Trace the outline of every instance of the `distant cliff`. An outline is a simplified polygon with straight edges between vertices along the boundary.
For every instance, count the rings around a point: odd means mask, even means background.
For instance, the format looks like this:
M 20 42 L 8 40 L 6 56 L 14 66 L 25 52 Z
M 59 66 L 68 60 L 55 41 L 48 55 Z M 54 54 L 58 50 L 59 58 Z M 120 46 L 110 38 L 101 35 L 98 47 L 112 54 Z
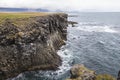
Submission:
M 60 58 L 56 53 L 59 48 L 64 44 L 65 44 L 67 29 L 67 14 L 62 13 L 60 14 L 52 14 L 44 16 L 39 17 L 34 17 L 26 18 L 16 19 L 17 22 L 15 22 L 10 19 L 6 19 L 6 21 L 0 25 L 0 78 L 4 80 L 4 79 L 16 76 L 20 73 L 25 71 L 36 70 L 56 70 L 61 63 L 61 59 Z
M 0 7 L 0 11 L 3 12 L 28 12 L 32 11 L 37 12 L 49 12 L 49 10 L 48 9 L 36 8 L 38 9 L 25 8 L 12 8 Z

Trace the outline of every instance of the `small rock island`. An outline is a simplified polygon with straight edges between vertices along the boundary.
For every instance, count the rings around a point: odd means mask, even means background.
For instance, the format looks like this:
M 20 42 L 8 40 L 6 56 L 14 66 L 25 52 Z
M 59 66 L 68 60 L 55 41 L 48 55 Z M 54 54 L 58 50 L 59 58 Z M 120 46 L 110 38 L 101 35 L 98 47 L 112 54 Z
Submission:
M 57 51 L 61 46 L 65 44 L 66 36 L 67 32 L 67 28 L 68 24 L 67 23 L 67 19 L 68 15 L 64 13 L 0 13 L 0 80 L 2 80 L 13 77 L 17 76 L 18 74 L 26 71 L 37 70 L 56 70 L 61 64 L 61 58 L 57 55 Z

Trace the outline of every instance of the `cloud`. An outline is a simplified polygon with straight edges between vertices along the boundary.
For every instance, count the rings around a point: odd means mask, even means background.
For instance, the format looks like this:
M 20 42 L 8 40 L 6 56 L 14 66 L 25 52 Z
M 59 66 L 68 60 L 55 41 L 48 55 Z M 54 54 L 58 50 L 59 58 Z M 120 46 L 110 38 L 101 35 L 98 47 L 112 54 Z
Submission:
M 49 9 L 54 10 L 60 9 L 70 11 L 74 10 L 75 11 L 88 11 L 86 10 L 91 11 L 120 11 L 120 4 L 119 6 L 120 0 L 0 0 L 0 7 L 15 7 L 20 8 L 18 7 L 33 8 L 45 8 Z

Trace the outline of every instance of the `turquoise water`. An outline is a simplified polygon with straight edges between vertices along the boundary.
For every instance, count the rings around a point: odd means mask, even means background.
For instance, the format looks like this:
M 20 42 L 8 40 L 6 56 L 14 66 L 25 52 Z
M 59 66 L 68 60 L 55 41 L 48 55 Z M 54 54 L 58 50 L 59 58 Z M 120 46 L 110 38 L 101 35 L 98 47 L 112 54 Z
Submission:
M 107 73 L 112 75 L 116 77 L 118 72 L 120 69 L 120 13 L 111 13 L 107 12 L 109 13 L 71 13 L 69 14 L 76 15 L 78 16 L 76 17 L 70 17 L 69 20 L 75 21 L 79 23 L 74 27 L 71 27 L 69 24 L 68 31 L 68 37 L 67 35 L 68 40 L 66 41 L 66 45 L 61 48 L 62 49 L 58 51 L 58 53 L 61 57 L 63 61 L 62 67 L 61 65 L 59 68 L 59 70 L 55 71 L 44 71 L 28 72 L 21 74 L 17 77 L 11 80 L 66 80 L 64 79 L 70 76 L 69 70 L 73 64 L 83 64 L 87 67 L 91 69 L 96 71 L 98 73 Z

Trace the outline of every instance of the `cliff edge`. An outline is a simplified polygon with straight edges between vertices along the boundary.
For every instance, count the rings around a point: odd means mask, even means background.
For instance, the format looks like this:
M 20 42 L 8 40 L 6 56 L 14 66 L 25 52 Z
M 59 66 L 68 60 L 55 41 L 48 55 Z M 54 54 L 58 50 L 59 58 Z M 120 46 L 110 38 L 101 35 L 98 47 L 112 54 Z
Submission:
M 26 18 L 20 18 L 12 20 L 13 19 L 6 19 L 0 26 L 0 78 L 1 78 L 0 80 L 3 80 L 12 77 L 16 76 L 20 73 L 25 71 L 38 70 L 56 70 L 59 65 L 61 65 L 61 61 L 60 57 L 56 54 L 57 50 L 64 44 L 65 44 L 67 29 L 67 14 L 62 13 L 60 14 L 52 14 L 43 16 L 39 16 Z

